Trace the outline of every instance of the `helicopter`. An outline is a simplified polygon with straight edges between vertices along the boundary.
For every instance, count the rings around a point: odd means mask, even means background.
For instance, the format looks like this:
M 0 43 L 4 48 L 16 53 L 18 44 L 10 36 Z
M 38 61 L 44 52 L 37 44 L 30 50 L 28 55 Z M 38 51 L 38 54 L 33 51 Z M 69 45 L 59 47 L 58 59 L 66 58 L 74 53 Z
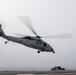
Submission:
M 59 34 L 58 35 L 46 36 L 42 37 L 37 34 L 34 29 L 30 19 L 28 16 L 23 16 L 19 17 L 24 24 L 26 24 L 26 26 L 36 35 L 34 36 L 28 36 L 20 34 L 15 34 L 20 36 L 22 37 L 9 36 L 5 34 L 2 28 L 2 26 L 0 23 L 0 37 L 2 37 L 8 40 L 8 41 L 5 42 L 6 45 L 8 43 L 6 42 L 12 41 L 23 45 L 28 47 L 33 48 L 37 50 L 37 53 L 44 52 L 51 52 L 55 53 L 54 49 L 50 46 L 51 45 L 42 40 L 42 38 L 72 38 L 72 37 L 71 33 Z

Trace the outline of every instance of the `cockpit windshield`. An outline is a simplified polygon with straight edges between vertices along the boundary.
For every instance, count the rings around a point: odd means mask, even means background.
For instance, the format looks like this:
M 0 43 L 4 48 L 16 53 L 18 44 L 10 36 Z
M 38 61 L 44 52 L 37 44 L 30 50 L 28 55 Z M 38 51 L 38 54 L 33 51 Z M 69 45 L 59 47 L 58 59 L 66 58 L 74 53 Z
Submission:
M 46 47 L 46 43 L 42 44 L 45 46 L 43 47 Z

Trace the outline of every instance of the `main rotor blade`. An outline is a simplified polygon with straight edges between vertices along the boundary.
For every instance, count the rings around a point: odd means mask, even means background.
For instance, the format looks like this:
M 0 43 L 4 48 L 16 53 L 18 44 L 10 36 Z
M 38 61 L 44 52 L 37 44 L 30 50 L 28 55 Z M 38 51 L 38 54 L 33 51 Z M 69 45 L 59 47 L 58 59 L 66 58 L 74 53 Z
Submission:
M 34 29 L 29 17 L 27 16 L 23 16 L 19 17 L 24 24 L 37 36 L 38 36 Z
M 71 33 L 63 33 L 65 34 L 61 34 L 48 36 L 40 37 L 43 38 L 60 38 L 67 39 L 71 39 L 72 37 Z
M 38 37 L 36 38 L 57 38 L 60 39 L 58 38 L 67 39 L 71 39 L 72 37 L 71 33 L 63 33 L 65 34 L 60 34 L 48 36 Z M 24 37 L 29 35 L 20 34 L 18 33 L 13 33 L 16 35 Z

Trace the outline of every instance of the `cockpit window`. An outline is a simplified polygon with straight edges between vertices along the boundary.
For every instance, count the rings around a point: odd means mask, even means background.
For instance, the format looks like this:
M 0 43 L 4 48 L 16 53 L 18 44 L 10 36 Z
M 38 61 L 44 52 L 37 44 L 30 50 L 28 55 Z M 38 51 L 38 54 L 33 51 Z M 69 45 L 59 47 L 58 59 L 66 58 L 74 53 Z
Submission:
M 44 47 L 46 47 L 46 43 L 44 43 Z

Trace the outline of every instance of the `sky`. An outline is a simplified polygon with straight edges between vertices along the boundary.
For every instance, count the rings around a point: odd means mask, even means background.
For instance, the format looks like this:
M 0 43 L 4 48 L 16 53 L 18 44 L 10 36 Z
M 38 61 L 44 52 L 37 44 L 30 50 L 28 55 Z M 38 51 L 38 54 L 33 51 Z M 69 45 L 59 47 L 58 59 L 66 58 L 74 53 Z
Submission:
M 0 69 L 3 70 L 51 70 L 51 68 L 55 66 L 59 66 L 64 67 L 64 68 L 69 70 L 70 69 L 76 69 L 76 34 L 76 0 L 0 0 L 0 21 L 4 26 L 5 24 L 5 28 L 3 28 L 5 34 L 12 36 L 17 36 L 13 34 L 16 33 L 33 36 L 35 35 L 28 29 L 26 25 L 24 25 L 20 19 L 17 17 L 24 16 L 29 16 L 32 22 L 34 28 L 37 34 L 41 36 L 55 35 L 57 34 L 66 33 L 70 32 L 71 33 L 73 38 L 71 39 L 60 39 L 46 38 L 48 39 L 43 38 L 43 40 L 50 44 L 53 48 L 55 50 L 55 54 L 54 54 L 51 52 L 42 52 L 39 54 L 38 54 L 36 49 L 29 48 L 23 45 L 16 43 L 11 42 L 13 41 L 8 42 L 8 44 L 3 43 L 8 40 L 1 37 L 0 38 Z

